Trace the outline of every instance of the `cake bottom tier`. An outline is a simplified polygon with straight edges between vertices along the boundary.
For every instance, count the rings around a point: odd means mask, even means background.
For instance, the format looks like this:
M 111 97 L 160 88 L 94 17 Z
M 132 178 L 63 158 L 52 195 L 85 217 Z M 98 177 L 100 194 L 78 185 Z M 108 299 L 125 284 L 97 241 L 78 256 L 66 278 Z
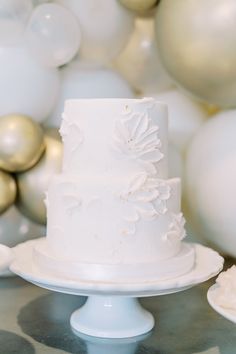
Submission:
M 38 270 L 46 272 L 50 275 L 69 278 L 72 280 L 97 281 L 121 283 L 130 282 L 138 283 L 139 282 L 163 280 L 178 277 L 190 271 L 194 265 L 195 259 L 195 248 L 190 244 L 186 243 L 182 243 L 179 253 L 173 257 L 165 260 L 160 260 L 154 263 L 140 263 L 126 264 L 122 263 L 113 265 L 109 264 L 100 264 L 82 263 L 59 259 L 52 255 L 51 255 L 45 239 L 43 240 L 34 248 L 33 257 L 33 261 L 34 267 Z

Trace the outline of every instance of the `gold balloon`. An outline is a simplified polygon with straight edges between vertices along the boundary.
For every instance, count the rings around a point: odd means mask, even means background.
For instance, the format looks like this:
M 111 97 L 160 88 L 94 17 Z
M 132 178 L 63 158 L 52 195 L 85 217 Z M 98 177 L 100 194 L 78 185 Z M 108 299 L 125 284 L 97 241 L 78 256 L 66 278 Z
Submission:
M 14 202 L 16 197 L 16 184 L 14 178 L 9 174 L 3 171 L 0 171 L 0 214 L 7 210 Z
M 45 132 L 45 137 L 46 149 L 44 154 L 36 165 L 29 170 L 18 174 L 16 176 L 18 187 L 18 192 L 17 205 L 22 213 L 37 223 L 46 224 L 46 209 L 44 201 L 45 199 L 45 192 L 47 191 L 50 181 L 53 176 L 61 171 L 62 157 L 62 148 L 63 148 L 61 140 L 57 136 L 56 129 Z
M 159 5 L 156 12 L 156 30 L 157 42 L 163 63 L 172 78 L 183 88 L 195 96 L 205 101 L 225 108 L 232 107 L 236 107 L 236 47 L 235 43 L 236 39 L 236 0 L 230 0 L 162 0 Z
M 23 171 L 28 169 L 34 165 L 39 159 L 45 149 L 44 136 L 41 126 L 30 118 L 26 116 L 15 114 L 0 117 L 0 168 L 1 168 L 7 171 L 14 172 Z
M 157 0 L 120 0 L 120 3 L 126 7 L 127 8 L 133 11 L 140 12 L 144 12 L 148 10 L 149 10 L 155 6 L 158 2 Z

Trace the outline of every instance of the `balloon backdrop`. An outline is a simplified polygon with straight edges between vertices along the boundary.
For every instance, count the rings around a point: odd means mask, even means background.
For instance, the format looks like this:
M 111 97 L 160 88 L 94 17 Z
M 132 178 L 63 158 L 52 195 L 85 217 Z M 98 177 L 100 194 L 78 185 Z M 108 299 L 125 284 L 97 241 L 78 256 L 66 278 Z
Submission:
M 14 178 L 9 174 L 5 172 L 0 170 L 0 214 L 7 210 L 9 206 L 10 206 L 14 203 L 16 196 L 16 184 Z
M 61 70 L 61 87 L 58 99 L 54 111 L 51 116 L 47 121 L 46 124 L 50 126 L 55 126 L 59 127 L 61 123 L 61 117 L 65 100 L 69 98 L 111 98 L 116 97 L 121 98 L 125 97 L 129 98 L 133 97 L 133 93 L 127 82 L 114 70 L 104 68 L 74 61 L 69 65 Z
M 0 168 L 13 172 L 26 170 L 33 166 L 39 159 L 45 148 L 43 131 L 39 124 L 35 122 L 27 116 L 20 115 L 11 115 L 0 117 Z
M 167 70 L 173 79 L 186 90 L 203 100 L 207 101 L 223 107 L 236 107 L 236 48 L 235 44 L 236 38 L 236 0 L 180 0 L 176 1 L 170 0 L 162 0 L 157 8 L 156 17 L 156 32 L 160 55 Z
M 78 50 L 80 43 L 80 31 L 78 21 L 71 11 L 67 10 L 66 8 L 56 4 L 49 3 L 47 4 L 43 4 L 36 7 L 31 17 L 26 33 L 27 41 L 30 49 L 35 56 L 43 65 L 51 67 L 56 67 L 64 64 L 71 60 Z
M 169 137 L 171 142 L 181 151 L 183 152 L 189 142 L 194 135 L 205 120 L 207 116 L 207 114 L 204 108 L 189 98 L 189 97 L 177 90 L 171 90 L 153 96 L 157 99 L 167 104 L 168 106 Z
M 133 14 L 124 7 L 116 0 L 102 0 L 98 1 L 90 0 L 57 0 L 56 2 L 65 6 L 71 10 L 77 17 L 79 21 L 82 36 L 81 45 L 79 56 L 80 58 L 101 63 L 107 63 L 117 55 L 125 45 L 133 28 L 134 18 Z
M 22 215 L 15 206 L 11 206 L 5 213 L 0 216 L 0 243 L 1 243 L 7 246 L 12 247 L 16 245 L 21 242 L 27 241 L 27 240 L 39 237 L 45 236 L 45 227 L 41 225 L 34 223 L 27 218 Z
M 236 257 L 236 219 L 235 215 L 236 207 L 236 141 L 235 137 L 236 125 L 236 110 L 220 113 L 206 123 L 202 127 L 194 138 L 188 150 L 186 165 L 186 195 L 192 218 L 198 232 L 220 250 L 232 256 Z
M 48 134 L 46 130 L 45 137 L 46 149 L 44 154 L 37 164 L 31 169 L 25 172 L 17 174 L 16 178 L 18 186 L 18 197 L 17 204 L 22 213 L 34 221 L 42 224 L 46 224 L 46 209 L 44 201 L 46 192 L 52 176 L 61 171 L 62 155 L 62 143 L 57 137 L 57 133 L 53 134 L 50 129 Z
M 58 70 L 54 68 L 48 68 L 44 67 L 40 64 L 36 60 L 22 44 L 18 46 L 2 47 L 0 45 L 0 80 L 1 84 L 0 99 L 0 116 L 17 112 L 23 115 L 27 115 L 40 122 L 44 120 L 49 114 L 55 105 L 59 87 L 59 79 Z
M 128 81 L 137 92 L 143 95 L 148 95 L 157 92 L 169 89 L 173 84 L 162 65 L 159 56 L 157 45 L 155 39 L 154 21 L 152 17 L 145 17 L 143 18 L 137 18 L 135 22 L 135 29 L 126 46 L 119 56 L 115 61 L 115 66 Z
M 0 46 L 5 46 L 14 45 L 20 41 L 24 32 L 27 20 L 32 10 L 32 4 L 31 0 L 1 0 L 0 7 Z

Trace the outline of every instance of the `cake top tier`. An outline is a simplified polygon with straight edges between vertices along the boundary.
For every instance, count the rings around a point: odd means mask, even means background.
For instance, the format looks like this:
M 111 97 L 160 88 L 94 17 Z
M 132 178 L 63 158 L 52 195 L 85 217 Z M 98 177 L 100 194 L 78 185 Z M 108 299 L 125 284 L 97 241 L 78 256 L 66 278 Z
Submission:
M 167 119 L 167 106 L 159 102 L 152 98 L 145 98 L 143 99 L 75 99 L 66 101 L 60 132 L 62 136 L 64 145 L 63 168 L 63 173 L 74 174 L 81 174 L 91 176 L 110 174 L 113 178 L 122 176 L 130 172 L 145 170 L 156 177 L 163 178 L 168 178 L 167 167 L 167 150 L 168 142 Z

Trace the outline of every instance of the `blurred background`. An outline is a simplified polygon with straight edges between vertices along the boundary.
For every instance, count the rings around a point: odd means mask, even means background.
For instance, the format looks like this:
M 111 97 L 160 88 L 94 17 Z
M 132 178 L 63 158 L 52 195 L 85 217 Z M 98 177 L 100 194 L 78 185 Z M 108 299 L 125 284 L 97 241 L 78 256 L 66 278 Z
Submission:
M 225 255 L 236 256 L 236 0 L 58 0 L 54 1 L 0 0 L 0 243 L 12 247 L 23 241 L 45 235 L 46 211 L 44 201 L 50 178 L 61 170 L 62 144 L 58 133 L 64 101 L 68 98 L 126 98 L 151 96 L 168 104 L 169 114 L 169 165 L 170 177 L 178 176 L 182 178 L 183 209 L 187 220 L 189 239 L 208 244 Z

